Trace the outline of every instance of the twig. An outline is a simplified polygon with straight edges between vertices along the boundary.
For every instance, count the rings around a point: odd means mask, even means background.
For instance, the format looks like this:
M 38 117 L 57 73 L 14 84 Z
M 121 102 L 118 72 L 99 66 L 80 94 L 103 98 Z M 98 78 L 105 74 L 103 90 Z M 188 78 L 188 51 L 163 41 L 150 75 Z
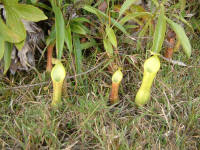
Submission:
M 149 36 L 141 37 L 134 37 L 127 35 L 126 34 L 127 37 L 135 41 L 138 39 L 151 39 L 154 38 Z
M 170 59 L 164 57 L 160 55 L 161 58 L 173 64 L 176 64 L 177 65 L 186 67 L 187 65 L 184 63 L 183 62 Z
M 10 90 L 14 90 L 24 88 L 28 88 L 32 87 L 45 85 L 50 83 L 50 81 L 46 81 L 44 82 L 33 84 L 31 84 L 19 86 L 7 88 L 0 89 L 0 91 Z M 95 70 L 105 63 L 107 61 L 102 61 L 101 63 L 85 72 L 82 72 L 82 73 L 71 76 L 68 76 L 64 79 L 70 79 L 80 76 L 87 74 Z

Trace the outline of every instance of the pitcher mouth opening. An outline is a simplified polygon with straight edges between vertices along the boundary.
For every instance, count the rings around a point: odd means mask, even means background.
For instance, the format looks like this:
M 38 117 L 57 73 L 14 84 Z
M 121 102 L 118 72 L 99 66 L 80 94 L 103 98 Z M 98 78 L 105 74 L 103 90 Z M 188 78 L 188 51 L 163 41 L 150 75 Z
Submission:
M 158 71 L 160 68 L 160 61 L 158 57 L 159 56 L 153 56 L 151 57 L 145 61 L 144 65 L 144 69 L 148 72 L 150 73 L 154 73 L 158 72 Z
M 60 82 L 64 80 L 66 74 L 64 66 L 63 67 L 62 63 L 59 63 L 55 65 L 52 70 L 51 74 L 52 80 L 56 82 Z

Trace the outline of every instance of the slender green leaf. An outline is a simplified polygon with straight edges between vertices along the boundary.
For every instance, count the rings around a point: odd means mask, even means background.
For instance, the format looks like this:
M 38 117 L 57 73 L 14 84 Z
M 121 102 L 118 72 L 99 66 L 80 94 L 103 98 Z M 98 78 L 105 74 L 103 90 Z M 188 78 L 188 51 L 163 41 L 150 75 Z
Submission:
M 21 18 L 25 20 L 36 22 L 43 20 L 46 20 L 47 18 L 47 16 L 38 8 L 31 5 L 23 4 L 14 4 L 16 5 L 12 5 L 12 8 L 15 13 L 17 13 L 17 15 Z
M 77 73 L 81 73 L 82 71 L 81 67 L 82 65 L 82 53 L 80 43 L 80 38 L 79 40 L 80 37 L 76 34 L 74 34 L 73 39 L 74 46 L 74 50 L 76 65 Z
M 121 7 L 119 14 L 119 16 L 120 18 L 122 14 L 123 15 L 124 12 L 130 8 L 130 6 L 137 0 L 126 0 Z
M 21 41 L 23 42 L 15 43 L 15 45 L 18 50 L 22 50 L 23 46 L 24 48 L 25 40 Z
M 191 45 L 189 40 L 182 26 L 178 24 L 167 18 L 167 22 L 169 23 L 171 27 L 174 31 L 176 34 L 178 38 L 179 39 L 184 51 L 188 58 L 191 56 Z
M 95 40 L 91 40 L 93 41 L 83 43 L 82 42 L 80 46 L 82 51 L 84 49 L 89 49 L 89 48 L 97 46 L 97 42 L 96 44 Z
M 58 59 L 61 59 L 63 52 L 64 43 L 65 35 L 65 25 L 63 16 L 61 11 L 60 8 L 54 5 L 53 5 L 54 6 L 53 8 L 55 15 L 55 20 L 56 36 L 56 45 L 57 55 Z
M 47 39 L 46 42 L 47 47 L 50 43 L 53 43 L 56 39 L 56 30 L 54 25 L 51 30 L 50 34 Z
M 164 6 L 161 5 L 161 12 L 159 16 L 158 15 L 158 20 L 156 25 L 154 34 L 153 38 L 153 42 L 152 51 L 156 53 L 159 53 L 160 52 L 164 41 L 166 30 L 166 21 L 164 13 Z
M 72 38 L 70 25 L 67 25 L 65 32 L 65 43 L 66 43 L 68 48 L 70 52 L 71 54 L 73 50 L 72 43 Z
M 10 66 L 11 62 L 11 56 L 13 45 L 13 44 L 6 42 L 5 43 L 4 59 L 4 74 L 6 74 Z
M 106 51 L 106 52 L 109 56 L 113 56 L 113 49 L 112 45 L 108 39 L 106 38 L 104 38 L 103 41 L 104 47 Z
M 151 21 L 151 23 L 149 23 L 149 37 L 153 37 L 154 33 L 155 28 L 154 30 L 154 25 Z M 151 40 L 150 39 L 147 43 L 147 44 L 145 48 L 147 49 L 151 49 L 153 41 Z
M 192 31 L 193 33 L 194 31 L 192 25 L 183 17 L 181 15 L 179 16 L 175 14 L 172 15 L 181 21 L 189 27 Z
M 12 43 L 17 43 L 22 41 L 23 39 L 24 41 L 24 38 L 20 36 L 9 28 L 10 27 L 6 26 L 2 19 L 0 17 L 0 34 L 3 38 L 4 40 Z
M 84 27 L 80 24 L 76 22 L 72 22 L 74 23 L 70 23 L 70 27 L 72 32 L 84 35 L 86 35 L 87 32 L 86 31 Z
M 135 19 L 135 18 L 145 16 L 152 17 L 152 14 L 148 12 L 135 12 L 130 14 L 129 14 L 123 17 L 119 22 L 121 25 L 124 25 L 127 21 Z
M 0 61 L 3 57 L 5 48 L 5 43 L 4 39 L 0 36 Z
M 140 39 L 140 37 L 144 37 L 148 30 L 149 25 L 150 25 L 152 20 L 150 19 L 149 19 L 140 32 L 138 36 Z M 141 44 L 141 40 L 143 39 L 139 40 L 141 39 L 137 40 L 137 51 L 141 48 L 142 48 Z
M 94 14 L 97 15 L 97 11 L 98 12 L 96 8 L 86 5 L 82 8 L 89 12 Z
M 107 35 L 109 40 L 116 49 L 117 47 L 117 39 L 115 35 L 114 30 L 108 26 L 106 28 L 106 33 Z
M 127 24 L 129 25 L 124 25 L 124 26 L 126 30 L 129 29 L 139 28 L 139 25 L 135 25 L 129 24 L 131 25 Z
M 82 17 L 79 17 L 71 19 L 71 21 L 76 22 L 82 23 L 85 22 L 92 24 L 92 22 L 86 18 Z
M 99 17 L 101 17 L 108 20 L 110 19 L 111 23 L 125 34 L 128 34 L 124 27 L 118 22 L 114 19 L 113 18 L 108 16 L 104 13 L 97 9 L 87 5 L 86 5 L 82 8 L 85 9 L 87 11 L 92 13 L 98 16 Z

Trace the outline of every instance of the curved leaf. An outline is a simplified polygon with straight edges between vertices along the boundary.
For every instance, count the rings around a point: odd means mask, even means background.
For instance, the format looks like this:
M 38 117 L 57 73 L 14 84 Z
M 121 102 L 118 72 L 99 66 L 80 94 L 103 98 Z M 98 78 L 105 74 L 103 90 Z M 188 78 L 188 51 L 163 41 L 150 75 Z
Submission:
M 119 14 L 119 18 L 128 8 L 129 10 L 130 6 L 137 0 L 126 0 L 123 4 L 121 8 Z
M 61 11 L 60 8 L 54 5 L 53 4 L 53 8 L 55 15 L 55 20 L 56 36 L 56 45 L 57 55 L 58 59 L 61 59 L 63 51 L 64 44 L 65 34 L 65 25 L 63 16 Z
M 25 20 L 36 22 L 43 20 L 46 20 L 47 18 L 47 16 L 38 8 L 31 5 L 23 4 L 14 4 L 16 5 L 11 5 L 14 12 L 18 14 L 19 17 Z
M 82 25 L 76 22 L 74 22 L 70 24 L 71 30 L 72 32 L 84 35 L 86 35 L 86 31 Z
M 152 14 L 148 12 L 136 12 L 129 14 L 123 17 L 119 22 L 121 25 L 125 24 L 126 22 L 132 19 L 134 19 L 138 17 L 145 16 L 152 16 Z
M 71 21 L 76 22 L 82 23 L 85 22 L 92 24 L 92 22 L 86 18 L 82 17 L 78 17 L 76 18 L 72 18 Z
M 5 41 L 5 45 L 4 60 L 4 74 L 6 74 L 10 66 L 11 62 L 11 54 L 12 52 L 13 44 L 6 42 Z
M 191 45 L 189 40 L 182 26 L 178 24 L 167 18 L 167 22 L 169 23 L 171 27 L 174 31 L 176 34 L 178 38 L 178 41 L 179 39 L 182 46 L 184 51 L 188 58 L 191 56 Z
M 181 15 L 179 16 L 175 14 L 173 15 L 171 16 L 173 16 L 180 20 L 181 21 L 185 24 L 190 28 L 193 33 L 194 31 L 194 30 L 191 24 L 189 23 L 191 22 L 189 22 L 183 17 Z
M 103 41 L 104 47 L 106 51 L 109 56 L 113 56 L 113 49 L 112 45 L 108 39 L 106 38 L 104 38 Z
M 108 37 L 109 40 L 116 49 L 117 47 L 117 39 L 113 30 L 113 29 L 108 26 L 106 28 L 106 33 Z
M 156 53 L 159 53 L 160 52 L 164 41 L 166 29 L 166 20 L 164 14 L 164 6 L 161 5 L 161 12 L 158 18 L 158 19 L 155 30 L 154 34 L 153 41 L 152 51 Z
M 70 52 L 71 54 L 73 50 L 72 42 L 72 38 L 70 25 L 69 24 L 66 28 L 65 33 L 65 41 Z
M 21 49 L 22 51 L 23 46 L 24 48 L 25 40 L 22 41 L 18 43 L 15 43 L 16 48 L 20 51 Z
M 22 41 L 23 39 L 24 41 L 24 37 L 19 36 L 18 34 L 13 31 L 7 26 L 6 25 L 0 17 L 0 34 L 4 40 L 12 43 L 17 43 Z
M 20 36 L 21 39 L 25 40 L 26 38 L 26 31 L 24 25 L 17 14 L 13 11 L 12 6 L 8 5 L 9 6 L 5 6 L 6 14 L 6 22 L 7 24 L 11 29 L 13 31 Z M 17 45 L 18 50 L 21 50 L 24 45 L 24 42 L 21 42 L 17 44 L 18 46 Z
M 97 9 L 87 5 L 86 5 L 82 8 L 85 9 L 87 11 L 92 13 L 98 16 L 99 17 L 105 18 L 106 19 L 110 19 L 111 23 L 125 34 L 128 34 L 126 30 L 121 24 L 111 17 L 108 16 L 104 13 Z
M 148 32 L 148 28 L 150 25 L 152 20 L 150 19 L 149 19 L 144 26 L 140 32 L 138 36 L 139 38 L 144 36 L 146 36 L 144 35 Z M 139 39 L 137 41 L 137 50 L 138 50 L 143 47 L 141 45 L 141 40 Z
M 89 42 L 82 43 L 80 44 L 81 50 L 86 49 L 88 49 L 92 47 L 98 46 L 98 45 L 94 39 L 93 39 Z
M 5 42 L 3 38 L 0 36 L 0 61 L 4 55 L 5 46 Z

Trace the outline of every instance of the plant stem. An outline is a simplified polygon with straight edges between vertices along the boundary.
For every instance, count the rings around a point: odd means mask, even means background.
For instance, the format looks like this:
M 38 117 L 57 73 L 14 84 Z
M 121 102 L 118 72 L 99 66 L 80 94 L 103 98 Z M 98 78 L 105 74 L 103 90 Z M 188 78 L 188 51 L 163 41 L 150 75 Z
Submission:
M 51 72 L 52 66 L 52 57 L 53 49 L 55 45 L 55 41 L 54 43 L 52 43 L 48 46 L 47 51 L 47 63 L 46 70 L 47 72 Z

